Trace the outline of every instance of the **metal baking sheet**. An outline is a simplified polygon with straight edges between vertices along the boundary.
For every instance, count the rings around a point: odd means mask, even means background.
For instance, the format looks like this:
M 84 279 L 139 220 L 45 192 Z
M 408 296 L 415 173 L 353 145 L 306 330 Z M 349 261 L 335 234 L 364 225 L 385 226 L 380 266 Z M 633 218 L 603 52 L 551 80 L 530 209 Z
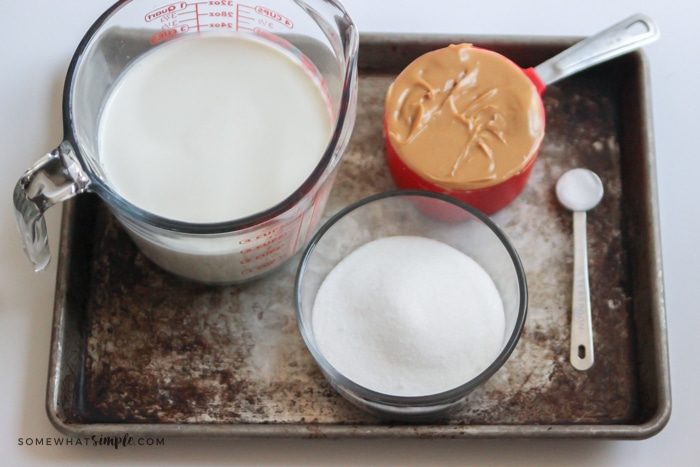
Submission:
M 188 283 L 159 270 L 141 255 L 98 199 L 83 195 L 65 207 L 62 227 L 46 409 L 52 422 L 65 433 L 157 433 L 162 435 L 324 437 L 574 437 L 645 438 L 660 431 L 670 416 L 670 391 L 649 92 L 645 60 L 641 53 L 633 53 L 552 86 L 546 91 L 547 135 L 529 184 L 520 199 L 494 217 L 515 242 L 527 272 L 531 303 L 523 336 L 509 362 L 485 385 L 472 393 L 462 411 L 433 424 L 389 424 L 355 409 L 329 387 L 307 352 L 296 329 L 292 297 L 294 272 L 299 258 L 266 279 L 241 287 L 214 288 Z M 534 65 L 573 43 L 572 39 L 386 35 L 363 35 L 361 42 L 359 107 L 356 129 L 333 190 L 326 215 L 368 195 L 394 188 L 383 159 L 382 116 L 384 92 L 397 72 L 422 52 L 456 42 L 471 42 L 500 51 L 524 66 Z M 559 174 L 578 165 L 596 170 L 605 183 L 606 195 L 601 205 L 589 214 L 590 270 L 597 364 L 588 372 L 577 372 L 568 364 L 569 313 L 572 258 L 571 215 L 557 205 L 552 187 Z

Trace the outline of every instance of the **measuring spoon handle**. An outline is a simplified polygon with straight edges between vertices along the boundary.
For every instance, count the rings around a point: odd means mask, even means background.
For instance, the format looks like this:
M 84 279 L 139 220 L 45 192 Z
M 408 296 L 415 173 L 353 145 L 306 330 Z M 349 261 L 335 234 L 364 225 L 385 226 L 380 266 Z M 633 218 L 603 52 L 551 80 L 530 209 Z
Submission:
M 594 364 L 594 356 L 591 309 L 588 267 L 586 222 L 586 211 L 576 211 L 574 215 L 574 266 L 571 325 L 570 361 L 573 367 L 581 372 L 587 370 Z
M 535 67 L 535 72 L 544 85 L 548 85 L 580 71 L 629 52 L 658 39 L 659 35 L 659 29 L 649 16 L 641 14 L 635 14 L 593 36 L 585 39 L 555 56 Z

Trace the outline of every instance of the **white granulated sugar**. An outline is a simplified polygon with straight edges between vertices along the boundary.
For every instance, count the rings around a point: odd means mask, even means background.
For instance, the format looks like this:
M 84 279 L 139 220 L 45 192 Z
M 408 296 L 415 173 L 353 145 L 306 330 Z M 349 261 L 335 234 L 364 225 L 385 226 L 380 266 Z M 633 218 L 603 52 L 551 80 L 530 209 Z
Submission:
M 381 393 L 399 396 L 423 396 L 450 390 L 467 382 L 489 366 L 501 351 L 504 341 L 505 318 L 502 301 L 493 281 L 486 271 L 470 257 L 456 249 L 436 240 L 413 236 L 394 236 L 372 241 L 353 251 L 328 274 L 317 293 L 312 314 L 313 333 L 320 351 L 334 368 L 351 380 L 364 387 Z

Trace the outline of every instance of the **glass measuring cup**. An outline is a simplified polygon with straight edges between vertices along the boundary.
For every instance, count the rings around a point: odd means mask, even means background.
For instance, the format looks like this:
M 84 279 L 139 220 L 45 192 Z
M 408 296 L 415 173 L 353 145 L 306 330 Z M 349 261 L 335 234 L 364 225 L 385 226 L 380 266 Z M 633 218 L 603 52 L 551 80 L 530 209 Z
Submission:
M 187 278 L 208 283 L 235 283 L 255 278 L 281 265 L 306 244 L 319 221 L 330 191 L 338 164 L 347 145 L 354 124 L 357 95 L 357 67 L 358 33 L 351 19 L 336 0 L 264 0 L 264 4 L 244 4 L 233 0 L 177 1 L 164 5 L 162 0 L 127 0 L 117 2 L 92 25 L 75 52 L 66 77 L 63 102 L 64 140 L 26 172 L 16 185 L 13 195 L 17 221 L 27 255 L 37 271 L 44 269 L 51 260 L 43 212 L 53 205 L 84 192 L 93 192 L 103 200 L 146 256 L 164 269 Z M 285 48 L 297 57 L 308 72 L 316 76 L 328 98 L 328 104 L 335 121 L 330 141 L 316 168 L 294 193 L 267 210 L 244 218 L 216 223 L 191 223 L 165 218 L 142 209 L 120 195 L 104 175 L 98 151 L 98 121 L 106 98 L 124 70 L 153 48 L 175 37 L 209 32 L 251 34 Z

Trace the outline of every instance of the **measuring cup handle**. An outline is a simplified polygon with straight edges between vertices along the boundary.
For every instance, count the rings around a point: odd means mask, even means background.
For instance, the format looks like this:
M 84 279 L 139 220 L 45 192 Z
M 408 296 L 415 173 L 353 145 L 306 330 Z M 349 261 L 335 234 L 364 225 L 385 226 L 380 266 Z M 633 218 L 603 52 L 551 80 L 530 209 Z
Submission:
M 636 14 L 578 43 L 534 68 L 535 73 L 544 84 L 548 85 L 580 71 L 629 52 L 658 39 L 660 33 L 658 27 L 648 16 L 641 14 Z
M 46 225 L 43 214 L 51 206 L 86 190 L 89 184 L 89 180 L 76 157 L 74 148 L 69 142 L 64 141 L 55 149 L 43 157 L 20 178 L 15 187 L 13 195 L 16 221 L 24 243 L 24 250 L 37 272 L 43 270 L 48 264 L 50 260 L 50 255 Z

